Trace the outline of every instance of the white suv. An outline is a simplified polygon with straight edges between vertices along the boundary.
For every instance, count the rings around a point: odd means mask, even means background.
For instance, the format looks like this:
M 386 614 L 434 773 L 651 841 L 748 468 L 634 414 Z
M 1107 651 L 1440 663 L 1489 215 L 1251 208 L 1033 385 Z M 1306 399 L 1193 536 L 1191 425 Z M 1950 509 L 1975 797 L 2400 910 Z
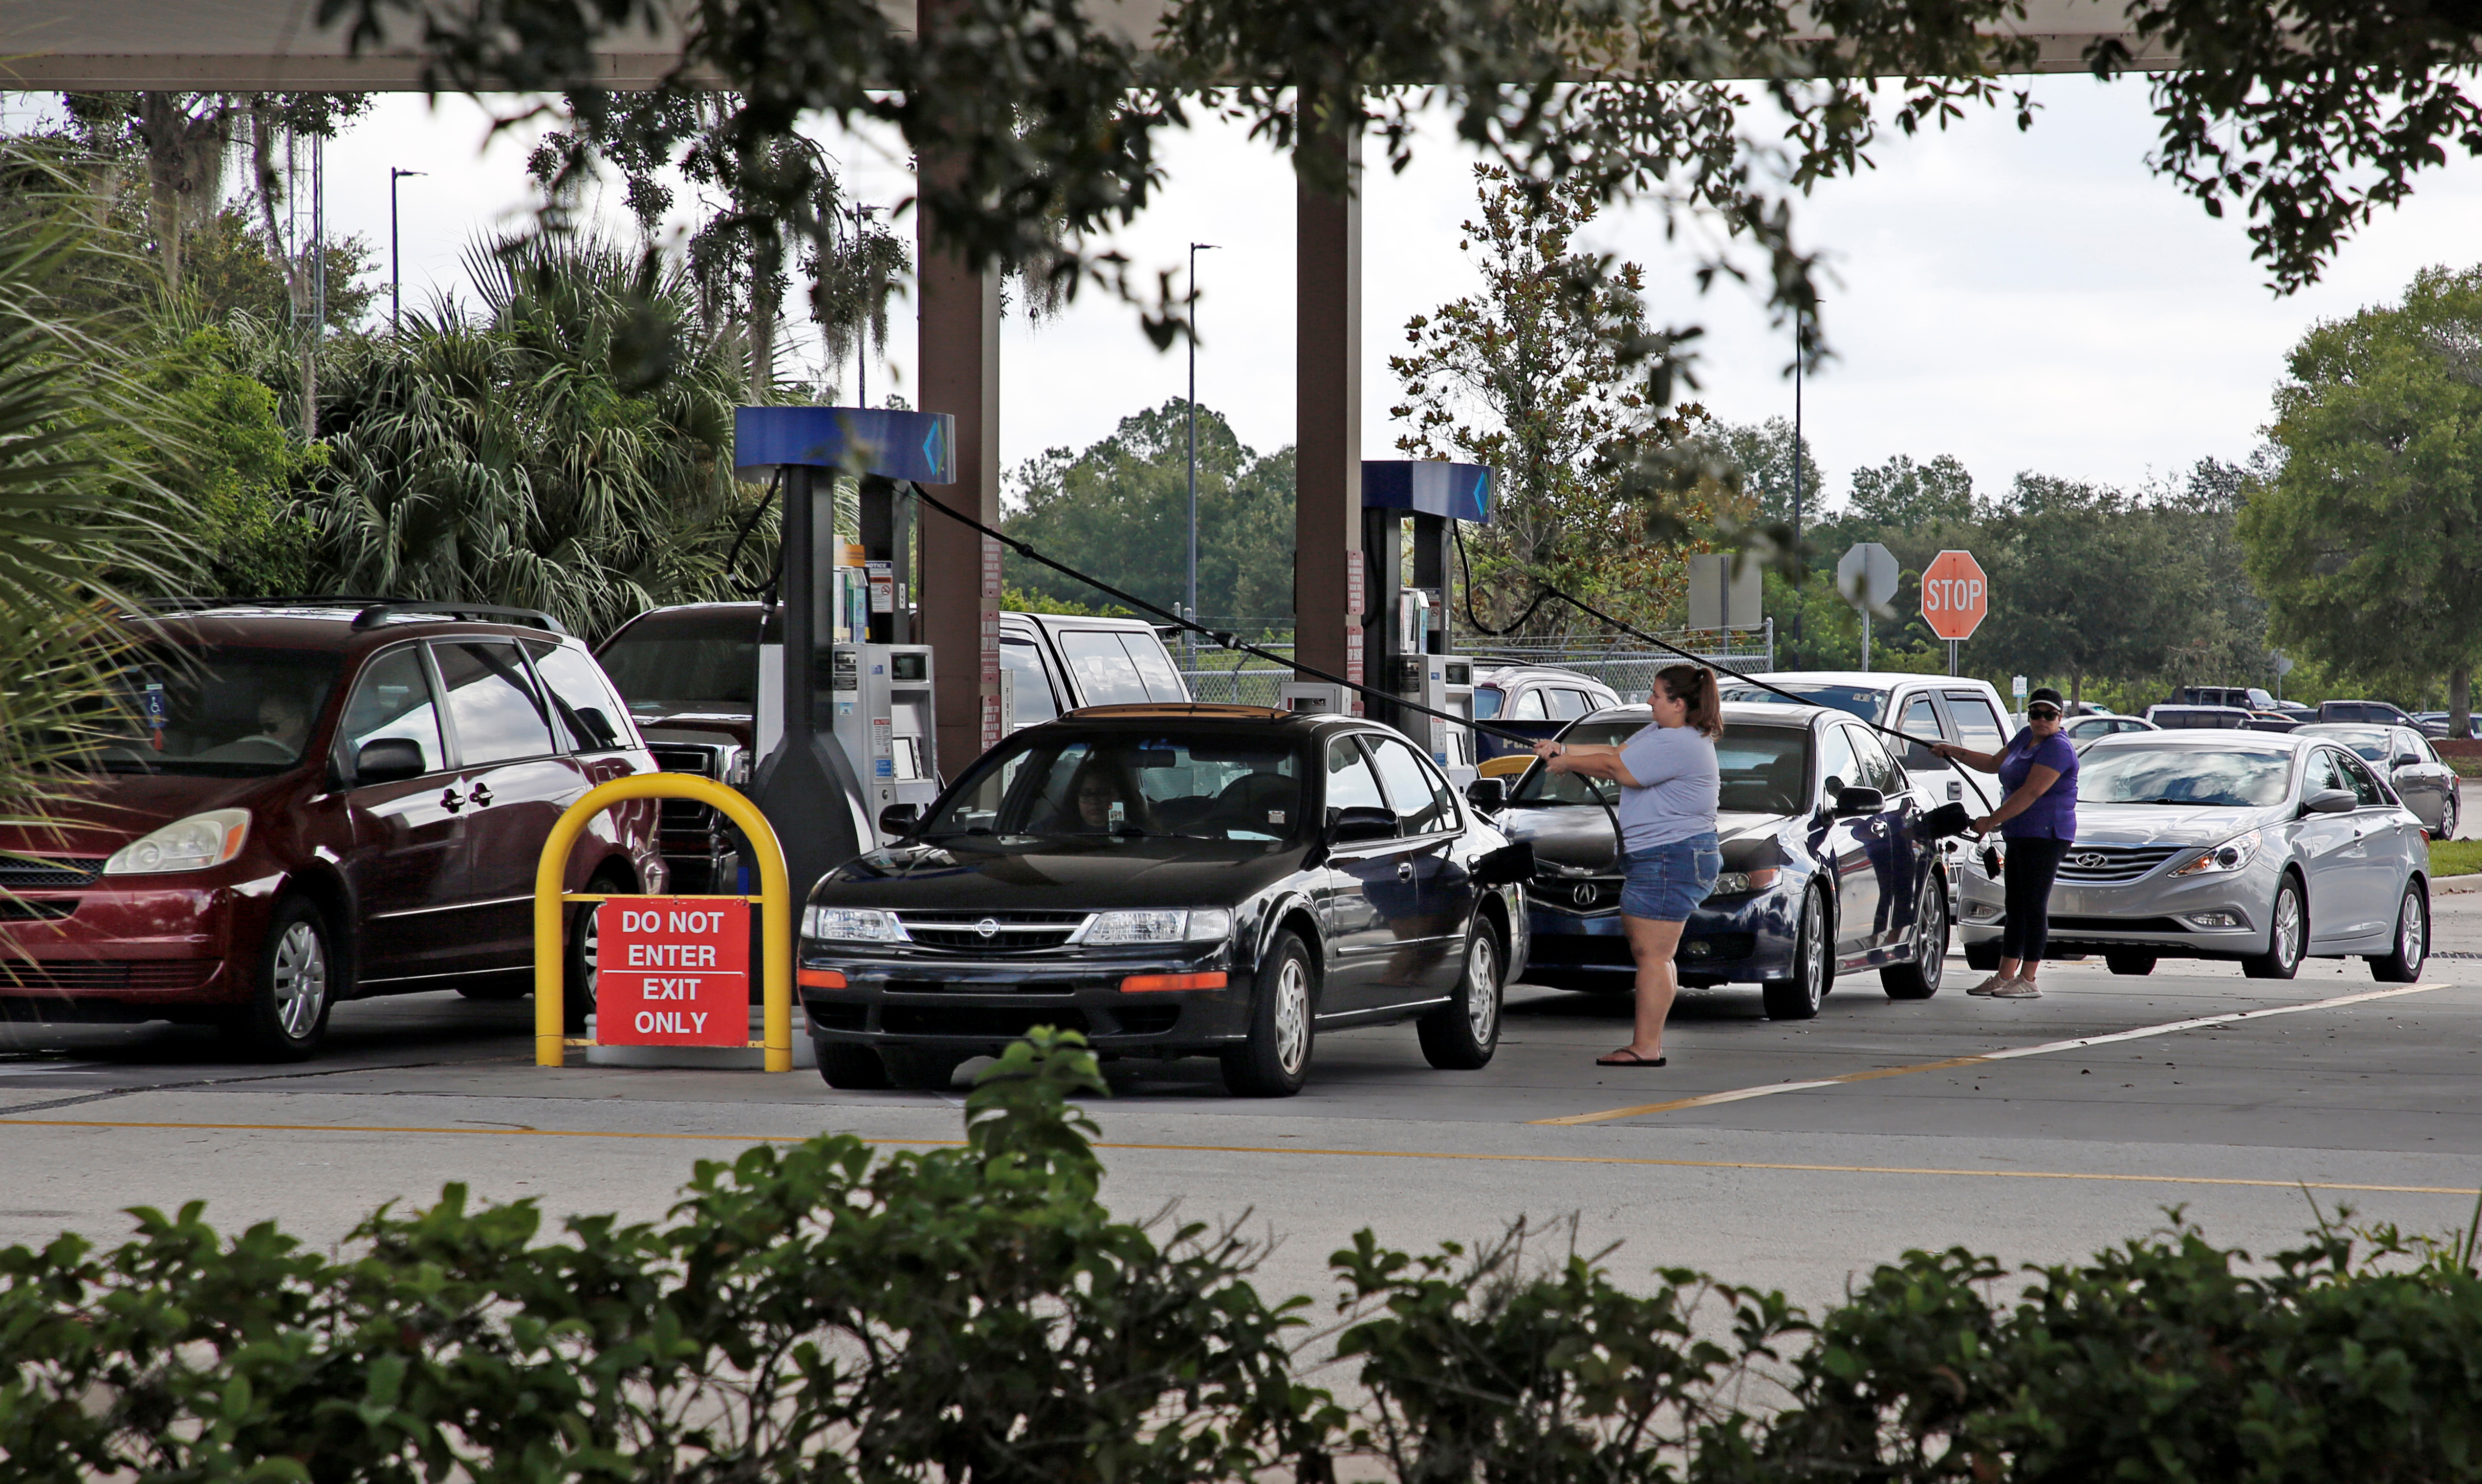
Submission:
M 1784 698 L 1749 682 L 1759 679 L 1782 691 L 1900 731 L 1915 741 L 1900 750 L 1889 740 L 1921 811 L 1958 801 L 1978 816 L 1996 806 L 2001 794 L 1995 778 L 1978 774 L 1979 792 L 1962 778 L 1954 765 L 1931 754 L 1927 744 L 1943 740 L 1987 753 L 1996 753 L 2008 740 L 2006 711 L 1994 687 L 1977 678 L 1891 672 L 1785 672 L 1722 679 L 1719 691 L 1724 702 L 1781 702 Z M 1953 837 L 1941 843 L 1952 907 L 1968 853 L 1963 841 Z

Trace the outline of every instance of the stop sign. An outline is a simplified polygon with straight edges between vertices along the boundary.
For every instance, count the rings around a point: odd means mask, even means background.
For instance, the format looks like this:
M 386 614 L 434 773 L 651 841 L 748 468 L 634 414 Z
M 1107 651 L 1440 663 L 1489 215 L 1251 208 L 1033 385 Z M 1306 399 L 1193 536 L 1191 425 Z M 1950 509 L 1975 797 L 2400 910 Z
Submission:
M 1985 573 L 1970 552 L 1948 549 L 1938 554 L 1926 567 L 1920 582 L 1920 613 L 1936 636 L 1956 642 L 1969 638 L 1988 614 L 1988 587 Z

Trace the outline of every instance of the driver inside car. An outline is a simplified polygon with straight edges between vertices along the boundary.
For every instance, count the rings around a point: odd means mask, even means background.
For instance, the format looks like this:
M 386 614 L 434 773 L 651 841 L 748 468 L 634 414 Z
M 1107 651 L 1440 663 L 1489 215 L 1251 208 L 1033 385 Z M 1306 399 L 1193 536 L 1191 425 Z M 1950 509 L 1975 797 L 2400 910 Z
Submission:
M 1065 801 L 1054 806 L 1054 833 L 1082 834 L 1108 834 L 1125 828 L 1153 834 L 1155 828 L 1151 808 L 1129 770 L 1111 757 L 1096 755 L 1080 764 L 1069 779 Z

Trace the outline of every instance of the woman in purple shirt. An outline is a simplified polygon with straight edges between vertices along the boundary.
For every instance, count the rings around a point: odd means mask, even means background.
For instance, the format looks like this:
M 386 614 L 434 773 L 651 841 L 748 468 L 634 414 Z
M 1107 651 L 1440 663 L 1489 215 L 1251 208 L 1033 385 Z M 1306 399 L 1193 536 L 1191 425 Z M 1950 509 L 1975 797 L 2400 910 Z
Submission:
M 2046 944 L 2048 898 L 2058 867 L 2074 839 L 2076 782 L 2080 763 L 2074 747 L 2062 733 L 2063 702 L 2057 691 L 2045 686 L 2030 694 L 2026 711 L 2028 726 L 1996 754 L 1978 753 L 1951 743 L 1934 744 L 1932 752 L 1981 771 L 1994 772 L 2009 794 L 1994 811 L 1971 823 L 1977 835 L 1998 827 L 2007 844 L 2003 875 L 2005 910 L 1998 972 L 1967 994 L 2010 998 L 2038 996 L 2036 973 Z

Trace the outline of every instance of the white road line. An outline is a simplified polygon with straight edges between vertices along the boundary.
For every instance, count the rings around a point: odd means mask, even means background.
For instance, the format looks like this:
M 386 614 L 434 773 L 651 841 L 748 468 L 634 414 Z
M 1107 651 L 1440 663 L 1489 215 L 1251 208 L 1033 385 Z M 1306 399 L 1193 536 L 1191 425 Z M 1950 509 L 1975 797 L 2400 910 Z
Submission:
M 2010 1048 L 1916 1065 L 1873 1069 L 1828 1078 L 1768 1084 L 1666 1101 L 1528 1122 L 1541 1126 L 1576 1126 L 1721 1104 L 1782 1094 L 2072 1050 L 2273 1017 L 2332 1009 L 2458 986 L 2436 982 L 2394 987 L 2295 1004 L 2167 1022 L 2113 1033 Z

